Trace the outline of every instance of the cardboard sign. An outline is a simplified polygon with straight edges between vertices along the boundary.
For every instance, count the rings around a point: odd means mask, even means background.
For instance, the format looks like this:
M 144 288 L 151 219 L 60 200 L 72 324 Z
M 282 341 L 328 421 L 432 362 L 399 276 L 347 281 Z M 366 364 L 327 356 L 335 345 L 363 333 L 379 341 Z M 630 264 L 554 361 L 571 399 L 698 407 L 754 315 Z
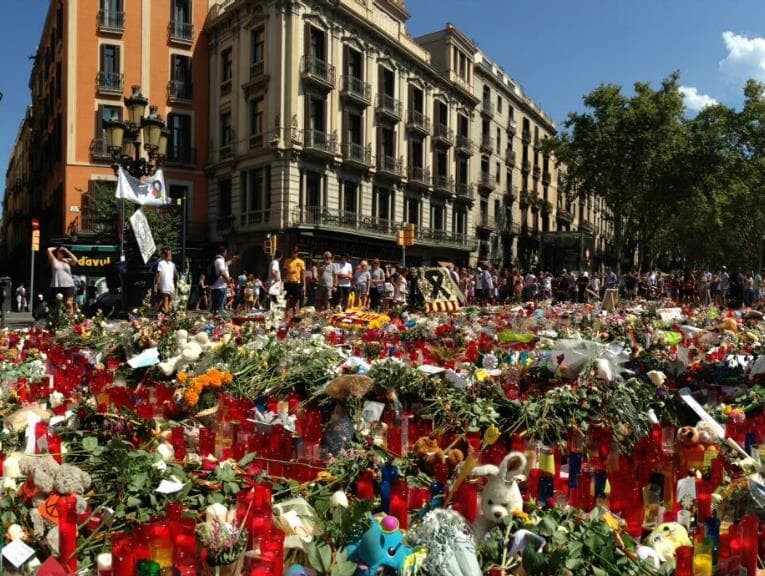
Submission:
M 144 264 L 147 263 L 156 250 L 156 246 L 147 219 L 143 213 L 139 208 L 130 218 L 130 224 L 139 247 Z
M 454 311 L 459 309 L 465 302 L 465 297 L 453 279 L 448 269 L 443 267 L 434 267 L 432 268 L 421 268 L 417 270 L 418 280 L 418 287 L 423 296 L 425 303 L 426 312 L 443 311 Z
M 681 308 L 674 307 L 670 308 L 665 308 L 657 310 L 657 313 L 661 320 L 667 322 L 678 321 L 682 320 L 683 317 Z

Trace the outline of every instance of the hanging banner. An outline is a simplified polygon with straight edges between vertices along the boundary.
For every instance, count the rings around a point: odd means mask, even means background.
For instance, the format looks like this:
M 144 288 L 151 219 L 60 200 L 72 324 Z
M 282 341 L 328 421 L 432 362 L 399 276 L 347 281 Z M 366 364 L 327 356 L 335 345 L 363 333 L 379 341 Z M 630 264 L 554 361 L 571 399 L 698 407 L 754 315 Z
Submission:
M 147 219 L 139 208 L 130 218 L 130 224 L 137 242 L 144 264 L 147 263 L 156 250 L 156 246 Z
M 460 306 L 465 303 L 465 298 L 461 291 L 453 279 L 447 268 L 422 268 L 418 269 L 418 288 L 424 298 L 426 312 L 433 312 L 454 311 L 459 310 Z
M 144 206 L 164 206 L 170 203 L 162 170 L 157 170 L 154 175 L 140 180 L 130 175 L 121 167 L 119 167 L 118 174 L 118 182 L 116 192 L 116 199 L 124 199 L 138 204 Z

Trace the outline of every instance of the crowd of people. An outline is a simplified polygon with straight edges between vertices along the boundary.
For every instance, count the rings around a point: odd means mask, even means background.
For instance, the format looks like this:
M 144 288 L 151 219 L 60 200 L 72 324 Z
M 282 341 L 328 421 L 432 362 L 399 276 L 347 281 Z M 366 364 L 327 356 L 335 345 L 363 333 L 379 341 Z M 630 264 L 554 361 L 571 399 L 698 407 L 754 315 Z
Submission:
M 377 259 L 352 262 L 349 254 L 326 251 L 315 261 L 307 257 L 296 244 L 285 259 L 279 251 L 275 253 L 263 278 L 243 268 L 232 274 L 229 267 L 238 263 L 238 256 L 229 257 L 226 247 L 220 246 L 207 272 L 200 274 L 192 289 L 191 308 L 216 314 L 249 313 L 266 309 L 284 297 L 287 314 L 295 314 L 306 306 L 313 306 L 316 310 L 345 309 L 351 305 L 384 312 L 413 302 L 417 295 L 417 275 L 414 270 Z M 628 271 L 619 275 L 609 267 L 602 273 L 564 269 L 558 274 L 533 268 L 524 273 L 519 268 L 498 270 L 490 264 L 484 263 L 472 268 L 446 265 L 453 282 L 462 292 L 468 305 L 491 305 L 540 300 L 586 303 L 604 299 L 609 289 L 615 297 L 631 300 L 668 298 L 685 305 L 749 307 L 762 298 L 762 272 L 729 272 L 724 265 L 715 273 L 708 269 L 683 271 L 674 273 Z M 57 293 L 67 311 L 71 313 L 74 306 L 74 286 L 71 269 L 77 258 L 65 248 L 50 248 L 47 253 L 51 271 L 51 293 Z M 154 300 L 157 312 L 167 313 L 171 310 L 179 276 L 170 249 L 162 248 L 161 257 L 154 265 Z M 16 308 L 20 311 L 27 308 L 26 289 L 22 283 L 15 291 Z

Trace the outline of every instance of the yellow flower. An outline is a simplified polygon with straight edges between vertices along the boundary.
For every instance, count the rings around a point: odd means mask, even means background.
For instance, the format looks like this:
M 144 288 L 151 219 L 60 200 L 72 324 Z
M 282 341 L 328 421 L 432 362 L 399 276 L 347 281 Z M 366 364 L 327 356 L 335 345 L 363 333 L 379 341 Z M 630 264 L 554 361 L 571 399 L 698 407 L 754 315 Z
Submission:
M 512 515 L 515 517 L 521 518 L 526 524 L 531 524 L 531 519 L 529 515 L 523 511 L 519 510 L 515 509 L 517 510 L 512 510 Z
M 485 444 L 490 446 L 496 443 L 500 435 L 500 431 L 496 426 L 492 424 L 486 430 L 483 437 Z
M 224 372 L 222 378 L 223 384 L 228 385 L 232 384 L 233 380 L 233 375 L 229 372 Z
M 485 369 L 481 368 L 476 371 L 475 376 L 477 381 L 480 382 L 484 381 L 489 375 L 489 372 Z
M 323 470 L 317 473 L 317 480 L 321 481 L 325 481 L 330 482 L 333 478 L 330 472 L 325 470 Z

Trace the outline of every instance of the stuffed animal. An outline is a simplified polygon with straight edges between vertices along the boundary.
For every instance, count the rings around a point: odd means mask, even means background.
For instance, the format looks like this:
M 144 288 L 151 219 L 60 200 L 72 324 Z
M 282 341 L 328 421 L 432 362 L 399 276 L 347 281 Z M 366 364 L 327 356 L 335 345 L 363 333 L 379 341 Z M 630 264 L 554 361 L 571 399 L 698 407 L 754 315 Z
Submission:
M 370 514 L 371 525 L 358 541 L 350 543 L 347 548 L 348 558 L 357 563 L 358 567 L 356 572 L 357 576 L 373 576 L 377 574 L 379 569 L 384 567 L 392 569 L 401 574 L 407 558 L 413 553 L 412 549 L 404 543 L 404 534 L 399 528 L 399 523 L 397 518 L 393 516 L 383 516 L 378 523 Z
M 158 364 L 158 367 L 165 376 L 170 376 L 178 371 L 182 371 L 190 365 L 199 360 L 202 354 L 210 350 L 213 345 L 209 340 L 207 333 L 202 331 L 189 338 L 188 331 L 180 329 L 176 333 L 176 355 Z
M 422 463 L 426 471 L 432 475 L 435 473 L 436 468 L 439 464 L 446 463 L 452 471 L 456 467 L 465 459 L 463 453 L 458 449 L 450 449 L 443 451 L 439 446 L 436 440 L 429 437 L 419 437 L 415 443 L 413 449 L 414 456 Z
M 327 384 L 326 392 L 329 397 L 336 400 L 344 400 L 350 397 L 360 399 L 364 397 L 371 389 L 375 382 L 366 375 L 356 374 L 346 374 L 339 376 Z
M 515 511 L 523 511 L 523 501 L 517 482 L 522 476 L 525 470 L 527 462 L 525 456 L 519 452 L 510 452 L 502 460 L 499 467 L 490 464 L 477 467 L 471 472 L 472 476 L 488 476 L 488 480 L 480 495 L 480 514 L 473 526 L 476 542 L 480 544 L 485 534 L 503 518 Z
M 691 542 L 685 527 L 677 522 L 659 524 L 648 536 L 645 541 L 646 545 L 653 549 L 658 555 L 662 562 L 666 562 L 675 559 L 675 552 L 678 547 L 683 546 L 690 546 Z
M 678 429 L 676 437 L 679 443 L 686 447 L 702 446 L 706 448 L 714 447 L 719 443 L 719 439 L 713 425 L 700 420 L 696 427 L 690 426 L 684 426 Z

